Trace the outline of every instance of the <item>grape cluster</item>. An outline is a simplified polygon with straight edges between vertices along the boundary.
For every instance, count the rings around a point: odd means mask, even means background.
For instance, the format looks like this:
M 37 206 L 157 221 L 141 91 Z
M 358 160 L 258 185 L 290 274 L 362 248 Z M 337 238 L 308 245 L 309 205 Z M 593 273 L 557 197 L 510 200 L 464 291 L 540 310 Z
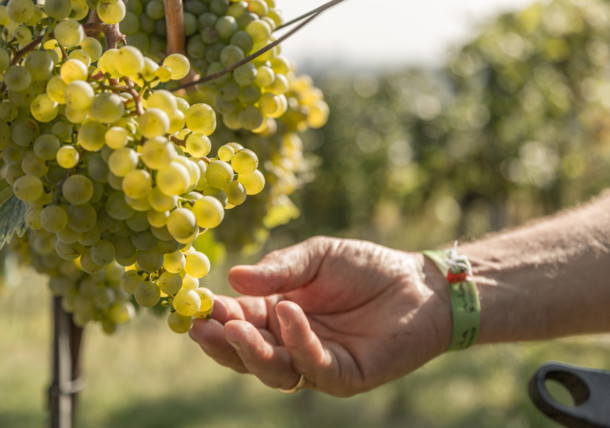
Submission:
M 328 118 L 328 107 L 320 90 L 314 86 L 311 78 L 306 75 L 300 75 L 290 72 L 287 76 L 290 83 L 286 96 L 288 103 L 287 112 L 273 122 L 273 126 L 258 134 L 249 132 L 232 130 L 220 123 L 215 135 L 225 140 L 238 139 L 257 153 L 260 159 L 265 159 L 261 164 L 261 170 L 265 177 L 266 185 L 261 195 L 249 201 L 248 210 L 236 212 L 226 218 L 226 227 L 215 232 L 216 239 L 229 249 L 235 251 L 242 249 L 257 249 L 268 236 L 268 230 L 285 223 L 299 216 L 299 210 L 289 197 L 311 177 L 311 161 L 307 159 L 302 136 L 306 130 L 323 126 Z
M 273 0 L 187 0 L 184 4 L 184 29 L 186 37 L 186 52 L 192 63 L 196 73 L 202 77 L 209 76 L 231 67 L 275 40 L 272 32 L 283 22 Z M 203 88 L 196 95 L 209 104 L 221 115 L 223 123 L 230 129 L 243 129 L 259 133 L 267 129 L 274 118 L 282 116 L 288 108 L 286 93 L 289 88 L 288 74 L 291 68 L 289 61 L 280 54 L 280 48 L 276 47 L 222 76 L 205 83 Z M 129 42 L 154 56 L 162 57 L 165 49 L 165 28 L 163 0 L 130 0 L 123 28 Z
M 261 160 L 261 168 L 267 182 L 263 195 L 250 201 L 247 212 L 235 213 L 228 217 L 229 227 L 215 231 L 216 239 L 233 250 L 255 247 L 266 239 L 268 229 L 284 223 L 297 216 L 299 212 L 288 196 L 298 188 L 309 174 L 300 135 L 309 128 L 319 128 L 327 122 L 328 108 L 319 89 L 314 87 L 309 76 L 297 74 L 295 65 L 279 54 L 281 49 L 277 46 L 244 66 L 187 92 L 185 97 L 192 102 L 204 102 L 212 105 L 222 118 L 216 135 L 227 141 L 240 140 L 256 152 Z M 186 37 L 186 52 L 199 76 L 208 76 L 229 67 L 244 57 L 253 53 L 274 40 L 273 30 L 283 23 L 281 15 L 273 0 L 186 0 L 184 4 L 184 29 Z M 166 46 L 166 35 L 163 4 L 162 0 L 133 0 L 128 3 L 126 17 L 121 27 L 127 35 L 127 40 L 154 57 L 163 59 Z M 248 116 L 255 117 L 254 127 L 246 124 Z
M 51 288 L 63 296 L 65 308 L 76 314 L 75 320 L 82 324 L 90 320 L 101 320 L 109 332 L 116 324 L 128 320 L 131 314 L 126 296 L 132 295 L 140 306 L 151 307 L 161 303 L 171 307 L 168 323 L 175 332 L 187 332 L 194 317 L 206 317 L 211 311 L 213 295 L 198 283 L 211 269 L 207 255 L 197 249 L 197 240 L 206 230 L 218 227 L 224 217 L 224 210 L 242 204 L 248 195 L 258 194 L 266 184 L 255 153 L 232 141 L 219 147 L 216 157 L 209 157 L 212 146 L 209 136 L 216 129 L 216 115 L 210 104 L 189 102 L 157 86 L 171 80 L 180 80 L 190 72 L 189 60 L 180 54 L 168 55 L 160 64 L 142 54 L 135 46 L 123 45 L 116 24 L 126 17 L 126 5 L 120 0 L 99 0 L 94 7 L 102 22 L 79 23 L 88 13 L 88 3 L 70 0 L 48 0 L 43 7 L 26 0 L 10 0 L 6 6 L 0 6 L 0 70 L 3 74 L 0 90 L 0 150 L 2 154 L 4 179 L 11 185 L 15 196 L 27 205 L 28 244 L 37 268 L 52 275 Z M 105 39 L 106 47 L 97 39 Z

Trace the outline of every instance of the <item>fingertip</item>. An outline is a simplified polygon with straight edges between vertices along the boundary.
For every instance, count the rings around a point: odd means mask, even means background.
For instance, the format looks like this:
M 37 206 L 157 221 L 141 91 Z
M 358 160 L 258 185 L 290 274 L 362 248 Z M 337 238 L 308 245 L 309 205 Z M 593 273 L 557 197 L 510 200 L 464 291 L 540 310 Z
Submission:
M 201 345 L 212 341 L 214 336 L 217 331 L 220 324 L 216 321 L 212 319 L 201 319 L 195 318 L 192 325 L 188 333 L 190 338 Z
M 285 328 L 289 328 L 291 324 L 293 324 L 298 321 L 300 317 L 303 312 L 299 305 L 291 301 L 284 300 L 278 303 L 275 308 L 275 311 L 281 324 Z
M 224 327 L 224 331 L 226 339 L 233 345 L 236 344 L 240 344 L 244 342 L 248 339 L 249 334 L 248 329 L 249 324 L 247 322 L 239 320 L 234 320 L 226 323 Z
M 207 322 L 207 320 L 201 319 L 194 319 L 193 324 L 190 329 L 188 333 L 189 337 L 194 341 L 198 343 L 201 341 L 202 337 L 202 330 L 201 332 L 202 327 L 201 324 Z
M 252 286 L 256 284 L 260 275 L 260 269 L 255 265 L 238 265 L 231 268 L 228 273 L 228 280 L 232 287 L 237 291 L 243 294 L 251 294 L 252 290 Z

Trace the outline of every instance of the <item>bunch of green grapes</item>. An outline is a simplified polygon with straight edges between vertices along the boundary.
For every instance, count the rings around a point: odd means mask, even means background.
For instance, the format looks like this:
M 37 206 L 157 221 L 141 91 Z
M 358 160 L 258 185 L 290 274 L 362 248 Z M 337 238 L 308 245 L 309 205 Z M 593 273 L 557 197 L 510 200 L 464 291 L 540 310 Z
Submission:
M 100 0 L 95 7 L 102 24 L 80 24 L 88 12 L 88 4 L 62 0 L 52 0 L 39 7 L 26 0 L 10 0 L 6 6 L 0 6 L 0 24 L 4 26 L 0 48 L 0 69 L 3 73 L 0 94 L 0 149 L 5 166 L 5 178 L 17 198 L 25 204 L 31 254 L 44 261 L 35 266 L 55 278 L 61 275 L 71 283 L 51 287 L 63 296 L 65 308 L 77 314 L 78 321 L 101 320 L 111 332 L 117 321 L 109 307 L 125 300 L 117 291 L 116 266 L 123 266 L 119 288 L 144 308 L 162 304 L 170 306 L 169 326 L 176 332 L 187 332 L 194 317 L 206 317 L 212 309 L 213 295 L 198 282 L 211 269 L 207 255 L 197 249 L 196 241 L 203 233 L 220 225 L 226 209 L 242 204 L 248 195 L 258 194 L 265 185 L 256 154 L 232 141 L 220 146 L 215 157 L 208 157 L 212 147 L 209 137 L 217 126 L 214 109 L 206 103 L 190 103 L 157 86 L 162 83 L 183 78 L 189 73 L 190 63 L 182 54 L 168 55 L 160 64 L 144 56 L 137 47 L 121 45 L 116 26 L 127 13 L 121 0 Z M 82 274 L 94 275 L 92 280 L 58 271 L 59 266 L 75 265 Z M 101 29 L 107 42 L 114 40 L 115 46 L 101 46 Z M 98 288 L 93 294 L 89 281 L 98 282 Z M 94 297 L 105 293 L 103 306 Z
M 295 218 L 300 213 L 289 197 L 304 181 L 308 174 L 300 135 L 309 128 L 320 128 L 328 119 L 328 108 L 319 89 L 315 88 L 309 76 L 298 75 L 294 64 L 280 54 L 279 46 L 271 50 L 247 64 L 219 78 L 210 81 L 186 92 L 186 98 L 192 102 L 204 102 L 214 106 L 222 117 L 217 134 L 227 141 L 236 140 L 243 142 L 258 154 L 267 184 L 262 195 L 249 201 L 247 213 L 234 213 L 225 220 L 232 224 L 229 228 L 215 232 L 218 241 L 234 250 L 257 246 L 266 238 L 268 229 Z M 186 37 L 186 51 L 198 76 L 208 76 L 227 68 L 273 41 L 273 30 L 283 22 L 274 1 L 254 0 L 239 1 L 219 0 L 186 0 L 184 4 L 184 29 Z M 166 32 L 162 0 L 133 0 L 128 2 L 126 18 L 121 24 L 129 41 L 155 57 L 163 59 L 166 45 Z M 244 222 L 243 215 L 248 215 L 248 221 Z
M 64 310 L 72 314 L 75 324 L 82 326 L 91 321 L 100 322 L 104 331 L 109 334 L 115 331 L 117 326 L 131 321 L 135 315 L 135 308 L 128 293 L 122 290 L 120 286 L 120 280 L 125 270 L 122 266 L 115 262 L 110 263 L 100 270 L 92 274 L 84 272 L 76 260 L 67 260 L 59 256 L 55 250 L 55 246 L 58 240 L 57 236 L 42 229 L 30 229 L 24 237 L 11 240 L 10 248 L 12 254 L 16 254 L 21 264 L 31 265 L 39 272 L 49 276 L 49 286 L 52 293 L 62 297 L 61 303 Z
M 265 159 L 260 168 L 265 177 L 266 185 L 261 194 L 249 201 L 247 211 L 233 212 L 226 220 L 227 227 L 215 232 L 217 240 L 232 250 L 258 248 L 268 235 L 268 230 L 291 220 L 299 216 L 299 210 L 289 197 L 304 184 L 311 175 L 311 164 L 306 157 L 301 136 L 306 130 L 319 128 L 325 124 L 328 118 L 328 107 L 320 90 L 314 86 L 311 78 L 306 75 L 297 75 L 291 71 L 288 75 L 289 88 L 286 94 L 288 109 L 282 116 L 272 122 L 265 131 L 257 134 L 249 132 L 231 130 L 221 124 L 216 134 L 223 139 L 238 139 L 257 153 L 260 159 Z
M 230 67 L 274 41 L 273 31 L 283 22 L 274 0 L 186 0 L 184 4 L 184 29 L 186 37 L 186 54 L 190 58 L 196 73 L 202 77 L 212 75 Z M 269 119 L 278 118 L 287 111 L 286 93 L 289 88 L 288 74 L 290 65 L 286 58 L 280 55 L 280 50 L 277 46 L 258 57 L 238 67 L 229 73 L 205 83 L 196 95 L 209 104 L 222 116 L 223 123 L 230 129 L 242 129 L 262 133 L 269 125 Z M 123 28 L 130 42 L 144 51 L 162 57 L 165 49 L 165 28 L 163 0 L 130 0 Z

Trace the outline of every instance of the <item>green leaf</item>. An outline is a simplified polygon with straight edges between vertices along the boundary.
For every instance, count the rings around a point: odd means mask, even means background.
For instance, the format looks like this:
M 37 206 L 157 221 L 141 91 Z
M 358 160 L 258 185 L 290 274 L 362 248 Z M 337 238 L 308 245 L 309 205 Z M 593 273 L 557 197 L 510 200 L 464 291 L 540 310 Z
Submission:
M 2 180 L 1 182 L 0 180 L 0 207 L 2 207 L 9 199 L 13 194 L 12 187 L 10 186 L 6 180 Z
M 24 203 L 11 194 L 10 196 L 3 201 L 5 196 L 4 191 L 6 189 L 0 189 L 0 249 L 4 247 L 5 244 L 11 240 L 15 233 L 19 236 L 21 236 L 27 231 L 27 226 L 25 221 L 26 207 Z

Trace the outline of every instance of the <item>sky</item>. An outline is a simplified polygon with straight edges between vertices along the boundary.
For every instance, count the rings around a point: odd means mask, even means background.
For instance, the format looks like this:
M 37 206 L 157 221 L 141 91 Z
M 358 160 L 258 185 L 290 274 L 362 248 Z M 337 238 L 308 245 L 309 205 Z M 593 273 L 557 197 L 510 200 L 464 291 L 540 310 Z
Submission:
M 502 12 L 520 9 L 532 4 L 533 0 L 346 0 L 321 14 L 311 23 L 283 43 L 283 54 L 296 61 L 299 66 L 312 67 L 326 67 L 330 64 L 340 67 L 359 67 L 365 69 L 396 67 L 406 64 L 429 65 L 440 65 L 452 47 L 458 46 L 476 34 L 477 25 Z M 323 4 L 327 0 L 277 0 L 276 5 L 282 12 L 285 22 Z

